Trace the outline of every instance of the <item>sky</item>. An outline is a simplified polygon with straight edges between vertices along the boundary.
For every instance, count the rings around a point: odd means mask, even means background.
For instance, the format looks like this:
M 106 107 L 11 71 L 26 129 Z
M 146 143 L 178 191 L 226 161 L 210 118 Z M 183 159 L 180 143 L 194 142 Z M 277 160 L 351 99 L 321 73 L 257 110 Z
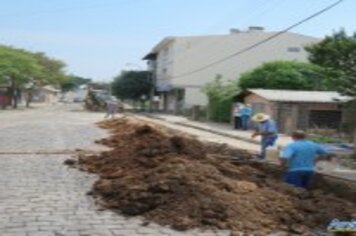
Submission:
M 144 55 L 148 53 L 153 46 L 166 36 L 185 36 L 213 34 L 227 34 L 230 28 L 245 29 L 249 26 L 263 26 L 268 31 L 279 31 L 299 21 L 336 1 L 337 0 L 13 0 L 9 1 L 0 0 L 0 44 L 4 44 L 35 51 L 45 52 L 48 56 L 62 60 L 67 64 L 67 72 L 77 75 L 103 81 L 110 80 L 122 70 L 133 69 L 145 69 L 145 62 L 141 60 Z M 356 0 L 344 0 L 340 5 L 292 30 L 292 32 L 300 33 L 321 38 L 343 28 L 350 33 L 356 31 Z

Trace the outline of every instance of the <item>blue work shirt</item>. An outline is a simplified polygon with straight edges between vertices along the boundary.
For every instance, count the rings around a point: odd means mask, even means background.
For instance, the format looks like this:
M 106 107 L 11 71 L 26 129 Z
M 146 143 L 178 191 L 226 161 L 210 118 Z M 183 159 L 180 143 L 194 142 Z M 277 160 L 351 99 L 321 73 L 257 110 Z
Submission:
M 269 119 L 265 121 L 260 123 L 258 128 L 259 130 L 259 132 L 268 132 L 273 134 L 267 136 L 263 136 L 263 138 L 268 137 L 276 137 L 278 133 L 278 131 L 276 123 L 271 119 Z
M 317 155 L 323 155 L 328 152 L 318 144 L 311 141 L 305 140 L 298 140 L 288 145 L 283 149 L 281 158 L 288 160 L 288 171 L 313 171 L 315 164 L 315 159 Z
M 243 107 L 240 111 L 241 116 L 251 116 L 252 114 L 252 109 L 249 107 Z

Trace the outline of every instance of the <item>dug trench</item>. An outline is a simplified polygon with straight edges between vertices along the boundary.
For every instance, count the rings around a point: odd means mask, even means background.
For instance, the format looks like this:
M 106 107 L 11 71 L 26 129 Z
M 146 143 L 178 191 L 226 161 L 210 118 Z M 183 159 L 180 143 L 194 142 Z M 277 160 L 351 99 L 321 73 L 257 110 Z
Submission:
M 97 174 L 100 178 L 94 185 L 91 192 L 97 203 L 106 208 L 115 209 L 126 215 L 135 216 L 142 216 L 149 222 L 154 222 L 163 225 L 168 225 L 177 230 L 185 230 L 193 228 L 212 229 L 227 229 L 238 232 L 252 233 L 256 235 L 266 235 L 273 232 L 283 232 L 287 235 L 291 233 L 301 234 L 310 232 L 317 228 L 324 228 L 333 218 L 347 219 L 356 213 L 356 204 L 343 198 L 337 197 L 332 193 L 317 189 L 307 191 L 289 186 L 281 181 L 280 176 L 262 164 L 249 162 L 250 154 L 241 150 L 232 149 L 226 146 L 212 143 L 203 143 L 192 137 L 169 129 L 142 122 L 133 118 L 127 117 L 98 123 L 101 128 L 110 129 L 111 136 L 96 142 L 112 148 L 97 155 L 80 154 L 76 163 L 69 162 L 81 170 Z M 227 157 L 233 157 L 241 160 L 233 164 Z

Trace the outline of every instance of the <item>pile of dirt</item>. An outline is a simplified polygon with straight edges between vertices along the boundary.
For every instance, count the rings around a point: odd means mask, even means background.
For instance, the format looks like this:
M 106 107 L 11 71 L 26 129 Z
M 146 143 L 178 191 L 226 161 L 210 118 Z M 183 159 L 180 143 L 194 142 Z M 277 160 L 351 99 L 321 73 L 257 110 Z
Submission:
M 118 209 L 123 213 L 129 215 L 140 215 L 150 221 L 165 225 L 169 225 L 178 230 L 184 230 L 195 227 L 219 229 L 229 229 L 262 235 L 277 231 L 300 233 L 306 232 L 317 227 L 324 227 L 334 218 L 344 219 L 356 212 L 356 206 L 349 202 L 318 190 L 308 192 L 288 186 L 256 164 L 246 163 L 233 164 L 228 159 L 218 158 L 230 155 L 242 159 L 250 158 L 246 152 L 231 149 L 223 145 L 204 144 L 193 138 L 168 129 L 163 130 L 130 118 L 124 118 L 100 123 L 99 126 L 111 130 L 111 137 L 97 142 L 109 146 L 112 150 L 104 152 L 99 155 L 85 155 L 79 157 L 79 165 L 81 169 L 98 174 L 101 178 L 94 184 L 92 193 L 103 207 Z

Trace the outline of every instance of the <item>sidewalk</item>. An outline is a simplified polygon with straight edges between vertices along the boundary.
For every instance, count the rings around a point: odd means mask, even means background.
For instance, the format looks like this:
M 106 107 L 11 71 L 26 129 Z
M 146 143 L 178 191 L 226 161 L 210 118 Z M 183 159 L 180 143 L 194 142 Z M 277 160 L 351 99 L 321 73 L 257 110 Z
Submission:
M 184 126 L 198 129 L 206 131 L 224 136 L 237 139 L 255 144 L 260 144 L 260 137 L 256 138 L 251 138 L 253 131 L 234 130 L 230 124 L 220 123 L 209 122 L 205 122 L 191 121 L 185 117 L 166 114 L 148 114 L 149 117 L 166 121 L 172 123 Z M 284 134 L 279 134 L 279 137 L 277 141 L 277 146 L 281 148 L 285 146 L 292 141 L 290 137 Z

